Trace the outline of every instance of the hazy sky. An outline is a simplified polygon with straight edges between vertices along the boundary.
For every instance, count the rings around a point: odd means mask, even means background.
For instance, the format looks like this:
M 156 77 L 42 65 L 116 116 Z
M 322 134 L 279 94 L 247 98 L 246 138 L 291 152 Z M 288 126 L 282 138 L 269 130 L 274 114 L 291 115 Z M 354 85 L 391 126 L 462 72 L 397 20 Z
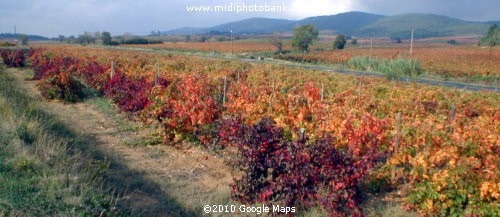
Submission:
M 296 19 L 319 15 L 327 15 L 351 11 L 363 11 L 385 15 L 392 15 L 406 13 L 433 13 L 473 21 L 500 20 L 500 0 L 141 0 L 21 0 L 0 0 L 0 32 L 13 32 L 16 25 L 18 32 L 54 37 L 60 34 L 67 35 L 77 35 L 87 31 L 109 31 L 113 34 L 131 33 L 136 34 L 147 34 L 152 30 L 167 30 L 180 27 L 206 27 L 252 17 L 268 17 L 273 18 Z M 261 6 L 286 6 L 287 11 L 253 12 L 248 11 L 236 13 L 236 6 L 244 6 L 256 5 Z M 193 6 L 211 6 L 211 12 L 189 12 L 187 8 Z M 217 5 L 229 11 L 233 5 L 233 12 L 213 11 Z M 251 11 L 251 6 L 246 8 Z

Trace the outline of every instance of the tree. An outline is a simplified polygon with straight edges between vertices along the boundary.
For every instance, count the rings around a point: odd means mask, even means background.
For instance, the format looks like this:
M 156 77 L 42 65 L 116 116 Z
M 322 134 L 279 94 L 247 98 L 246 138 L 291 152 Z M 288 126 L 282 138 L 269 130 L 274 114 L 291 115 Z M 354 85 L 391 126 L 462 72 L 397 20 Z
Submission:
M 90 36 L 87 34 L 83 34 L 85 35 L 80 35 L 76 40 L 78 43 L 83 45 L 93 43 L 94 39 Z
M 19 34 L 18 37 L 21 42 L 22 45 L 28 45 L 28 43 L 29 39 L 27 35 L 23 34 Z
M 276 33 L 274 34 L 273 34 L 269 40 L 269 41 L 272 45 L 276 47 L 277 51 L 277 53 L 281 53 L 283 49 L 283 42 L 280 35 Z
M 102 32 L 101 36 L 102 44 L 105 45 L 112 45 L 112 38 L 110 33 L 108 32 Z
M 401 37 L 397 36 L 392 36 L 391 39 L 392 40 L 396 43 L 398 43 L 398 44 L 402 43 L 402 41 Z
M 333 48 L 334 50 L 338 49 L 340 50 L 344 49 L 346 42 L 346 40 L 345 35 L 341 35 L 343 34 L 339 35 L 338 35 L 335 40 L 333 44 Z
M 199 42 L 206 42 L 208 40 L 207 36 L 203 35 L 202 35 L 199 40 Z
M 315 26 L 311 25 L 301 25 L 303 26 L 299 26 L 294 29 L 294 35 L 292 39 L 292 46 L 303 52 L 308 52 L 309 50 L 309 46 L 314 42 L 312 41 L 317 40 L 319 33 Z
M 58 38 L 58 39 L 60 43 L 65 42 L 63 41 L 67 38 L 63 35 L 59 35 Z
M 85 42 L 83 43 L 80 44 L 91 44 L 89 43 L 95 44 L 95 32 L 90 32 L 84 31 L 84 32 L 83 36 L 78 37 Z
M 497 34 L 499 30 L 498 26 L 496 24 L 492 24 L 490 27 L 488 32 L 486 38 L 489 48 L 489 59 L 491 59 L 492 53 L 492 49 L 497 43 Z
M 98 31 L 97 31 L 93 33 L 93 37 L 94 39 L 98 39 L 102 37 L 101 36 L 102 33 Z
M 66 38 L 66 42 L 72 44 L 73 43 L 77 43 L 77 40 L 75 36 L 73 35 L 70 36 Z
M 353 38 L 351 41 L 351 45 L 357 45 L 358 43 L 357 42 L 357 38 Z

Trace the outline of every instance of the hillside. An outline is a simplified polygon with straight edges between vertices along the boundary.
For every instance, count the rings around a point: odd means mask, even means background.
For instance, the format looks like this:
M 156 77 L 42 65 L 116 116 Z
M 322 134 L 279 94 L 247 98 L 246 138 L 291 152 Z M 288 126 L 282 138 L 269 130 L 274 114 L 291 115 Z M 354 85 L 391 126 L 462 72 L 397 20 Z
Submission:
M 413 27 L 415 31 L 415 37 L 420 38 L 447 36 L 470 34 L 482 34 L 487 31 L 488 25 L 481 23 L 464 21 L 459 19 L 451 18 L 445 16 L 430 14 L 402 14 L 404 15 L 399 15 L 382 18 L 374 23 L 359 29 L 356 33 L 358 35 L 388 36 L 406 38 L 410 37 L 410 31 Z
M 290 20 L 281 19 L 261 18 L 251 18 L 239 21 L 227 23 L 207 28 L 195 28 L 185 27 L 162 32 L 162 34 L 173 35 L 184 35 L 193 33 L 194 34 L 209 34 L 213 33 L 220 34 L 224 34 L 228 33 L 232 30 L 240 34 L 246 34 L 244 33 L 255 34 L 266 34 L 275 32 L 280 31 L 287 31 L 292 30 L 294 26 L 296 21 Z
M 182 27 L 182 28 L 175 29 L 167 31 L 161 31 L 161 34 L 168 35 L 189 35 L 194 34 L 196 35 L 201 34 L 205 34 L 205 30 L 206 28 L 187 27 L 186 27 Z
M 28 39 L 33 41 L 42 40 L 51 40 L 47 37 L 36 35 L 28 35 Z M 11 33 L 0 33 L 0 39 L 14 39 L 16 38 L 15 34 Z
M 263 34 L 283 31 L 287 31 L 292 30 L 294 26 L 296 21 L 281 19 L 259 18 L 252 18 L 234 22 L 228 23 L 220 25 L 207 29 L 208 32 L 212 31 L 217 32 L 228 32 L 232 30 L 239 33 L 256 33 L 258 34 L 263 33 Z
M 296 25 L 300 25 L 311 24 L 316 26 L 320 30 L 333 30 L 340 33 L 352 34 L 358 29 L 376 22 L 380 19 L 384 18 L 384 16 L 362 12 L 348 12 L 335 15 L 325 16 L 310 17 L 296 22 Z
M 282 19 L 260 18 L 252 18 L 223 24 L 212 27 L 204 28 L 195 28 L 185 27 L 162 32 L 162 34 L 173 35 L 199 34 L 222 33 L 227 33 L 231 30 L 241 34 L 267 34 L 275 32 L 292 31 L 295 26 L 308 24 L 315 25 L 320 30 L 334 30 L 338 32 L 349 34 L 362 27 L 371 24 L 385 16 L 361 12 L 348 12 L 335 15 L 310 17 L 298 21 Z
M 281 19 L 259 18 L 252 18 L 234 22 L 227 23 L 207 28 L 192 28 L 186 27 L 162 32 L 162 34 L 173 35 L 200 34 L 227 34 L 231 29 L 238 34 L 267 34 L 275 32 L 291 32 L 295 26 L 307 24 L 315 25 L 320 30 L 329 30 L 340 33 L 361 36 L 394 37 L 406 38 L 410 37 L 410 31 L 413 27 L 415 31 L 415 37 L 420 38 L 463 35 L 473 35 L 484 34 L 492 23 L 498 23 L 498 21 L 480 22 L 471 22 L 445 16 L 432 14 L 420 14 L 416 13 L 390 16 L 385 16 L 362 12 L 348 12 L 334 15 L 310 17 L 297 21 Z
M 490 25 L 495 24 L 497 24 L 499 27 L 500 25 L 500 20 L 496 20 L 498 21 L 489 21 L 483 23 Z

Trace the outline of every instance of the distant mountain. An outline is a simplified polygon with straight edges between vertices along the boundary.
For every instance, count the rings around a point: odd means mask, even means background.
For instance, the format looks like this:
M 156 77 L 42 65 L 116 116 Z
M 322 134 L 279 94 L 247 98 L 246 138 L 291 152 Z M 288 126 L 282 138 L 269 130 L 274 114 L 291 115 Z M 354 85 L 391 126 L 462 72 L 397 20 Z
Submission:
M 207 33 L 205 31 L 206 28 L 199 28 L 188 27 L 184 27 L 167 31 L 165 31 L 160 32 L 161 34 L 170 35 L 189 35 L 194 34 L 196 35 L 203 34 Z
M 161 32 L 162 34 L 173 35 L 182 35 L 191 34 L 191 30 L 193 30 L 193 34 L 197 34 L 224 33 L 224 34 L 228 33 L 232 30 L 240 34 L 266 34 L 275 32 L 280 31 L 288 31 L 293 28 L 296 21 L 282 19 L 260 18 L 252 18 L 239 21 L 227 23 L 212 27 L 208 28 L 191 28 L 187 27 Z
M 334 15 L 311 17 L 296 21 L 292 20 L 263 18 L 252 18 L 205 28 L 192 28 L 186 27 L 162 32 L 162 34 L 173 35 L 204 34 L 227 34 L 232 30 L 238 34 L 267 34 L 275 32 L 292 32 L 293 28 L 299 25 L 310 24 L 314 25 L 320 30 L 329 30 L 340 33 L 358 36 L 395 37 L 406 38 L 410 37 L 412 27 L 415 31 L 415 37 L 420 38 L 444 36 L 486 34 L 488 26 L 494 23 L 500 24 L 500 21 L 478 22 L 471 22 L 445 16 L 432 14 L 420 14 L 416 13 L 391 16 L 386 16 L 361 12 L 347 12 Z
M 270 33 L 284 31 L 288 31 L 293 28 L 296 21 L 281 19 L 259 18 L 252 18 L 234 22 L 228 23 L 209 28 L 208 27 L 207 31 L 222 32 L 229 32 L 232 30 L 235 32 L 246 34 L 247 33 L 265 34 Z
M 500 20 L 496 21 L 489 21 L 483 23 L 490 25 L 495 24 L 497 24 L 497 26 L 500 26 Z
M 47 37 L 36 35 L 28 35 L 28 39 L 32 41 L 47 40 L 51 40 Z M 15 39 L 16 37 L 17 36 L 13 33 L 0 33 L 0 39 Z
M 335 30 L 336 32 L 350 34 L 354 33 L 358 29 L 371 24 L 385 17 L 385 16 L 373 14 L 362 12 L 349 12 L 345 13 L 341 13 L 336 15 L 324 16 L 311 17 L 300 20 L 296 22 L 296 25 L 302 25 L 309 24 L 314 25 L 320 30 Z
M 185 27 L 162 32 L 162 34 L 173 35 L 182 35 L 191 34 L 191 30 L 193 30 L 193 34 L 227 33 L 231 30 L 240 34 L 267 34 L 277 32 L 292 31 L 294 27 L 300 25 L 311 24 L 316 26 L 320 30 L 334 30 L 338 32 L 349 34 L 362 27 L 372 23 L 385 16 L 372 14 L 361 12 L 348 12 L 335 15 L 311 17 L 296 21 L 283 19 L 259 18 L 252 18 L 234 22 L 219 25 L 207 28 L 193 28 Z
M 483 34 L 487 31 L 488 25 L 483 23 L 475 22 L 470 22 L 445 16 L 430 14 L 402 14 L 404 15 L 399 15 L 382 18 L 372 24 L 366 26 L 359 29 L 356 33 L 358 35 L 388 36 L 406 38 L 410 37 L 411 28 L 415 30 L 415 37 L 420 38 L 447 36 L 470 34 Z

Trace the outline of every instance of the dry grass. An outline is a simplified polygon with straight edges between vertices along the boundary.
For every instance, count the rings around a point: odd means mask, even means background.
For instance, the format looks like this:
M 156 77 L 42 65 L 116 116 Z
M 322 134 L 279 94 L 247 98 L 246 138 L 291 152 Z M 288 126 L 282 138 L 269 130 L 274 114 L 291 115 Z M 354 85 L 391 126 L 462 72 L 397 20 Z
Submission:
M 15 85 L 15 81 L 5 73 L 3 67 L 0 71 L 0 139 L 0 181 L 2 185 L 0 189 L 0 216 L 67 215 L 98 215 L 102 213 L 111 212 L 111 208 L 116 201 L 115 196 L 110 194 L 98 183 L 103 183 L 102 174 L 107 166 L 107 162 L 92 159 L 89 155 L 79 150 L 79 143 L 57 120 L 38 108 L 38 102 L 22 93 Z
M 19 177 L 9 183 L 26 183 L 21 186 L 13 185 L 8 189 L 0 187 L 0 216 L 20 216 L 41 214 L 47 216 L 99 215 L 103 213 L 139 216 L 199 216 L 205 204 L 230 204 L 228 175 L 224 180 L 213 178 L 211 174 L 219 171 L 215 169 L 221 166 L 221 160 L 207 162 L 202 158 L 208 154 L 195 149 L 185 150 L 178 150 L 172 147 L 140 145 L 132 147 L 121 144 L 121 141 L 137 141 L 141 143 L 138 138 L 149 138 L 141 131 L 148 131 L 144 127 L 120 114 L 107 100 L 100 98 L 92 98 L 86 102 L 73 105 L 42 101 L 35 87 L 35 81 L 25 81 L 25 70 L 8 69 L 8 73 L 0 72 L 0 141 L 6 140 L 0 143 L 0 163 L 4 163 L 2 154 L 7 154 L 17 169 L 36 168 L 30 177 Z M 22 194 L 15 193 L 34 185 L 44 187 L 35 191 Z M 31 200 L 19 202 L 19 198 L 35 198 Z M 0 175 L 0 182 L 5 183 L 6 176 Z M 46 195 L 42 198 L 33 197 L 33 194 Z
M 149 216 L 153 215 L 174 216 L 196 216 L 195 212 L 185 208 L 172 197 L 164 193 L 155 182 L 141 173 L 123 165 L 121 160 L 97 150 L 94 146 L 97 141 L 90 135 L 80 132 L 76 132 L 65 123 L 59 120 L 60 116 L 56 115 L 47 107 L 46 102 L 41 102 L 39 98 L 27 95 L 26 89 L 21 89 L 19 82 L 3 69 L 0 72 L 0 184 L 0 216 L 101 216 L 118 215 Z M 15 74 L 21 71 L 13 70 Z

